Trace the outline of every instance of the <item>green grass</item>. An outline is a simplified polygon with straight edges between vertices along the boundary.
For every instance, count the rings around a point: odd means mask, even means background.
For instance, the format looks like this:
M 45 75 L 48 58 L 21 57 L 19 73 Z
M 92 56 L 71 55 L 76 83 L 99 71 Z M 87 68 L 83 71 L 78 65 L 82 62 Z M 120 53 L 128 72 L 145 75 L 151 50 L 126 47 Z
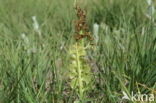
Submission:
M 72 103 L 79 98 L 76 93 L 70 89 L 66 73 L 68 65 L 69 65 L 67 52 L 73 40 L 74 31 L 74 27 L 73 23 L 76 18 L 74 7 L 73 9 L 74 0 L 65 0 L 67 1 L 59 0 L 0 0 L 0 103 Z M 81 2 L 81 7 L 87 10 L 88 23 L 92 32 L 92 27 L 95 22 L 100 25 L 99 37 L 99 41 L 93 54 L 89 55 L 93 60 L 97 67 L 93 72 L 95 80 L 95 88 L 87 94 L 88 96 L 86 99 L 91 101 L 91 103 L 119 103 L 123 95 L 121 91 L 125 91 L 129 95 L 132 91 L 136 93 L 140 91 L 142 93 L 150 93 L 156 89 L 156 28 L 154 22 L 146 17 L 147 7 L 146 2 L 142 0 L 89 0 L 84 1 L 86 2 Z M 41 36 L 34 30 L 33 25 L 32 16 L 36 16 L 38 22 L 40 26 Z M 28 39 L 28 41 L 22 37 L 23 32 Z

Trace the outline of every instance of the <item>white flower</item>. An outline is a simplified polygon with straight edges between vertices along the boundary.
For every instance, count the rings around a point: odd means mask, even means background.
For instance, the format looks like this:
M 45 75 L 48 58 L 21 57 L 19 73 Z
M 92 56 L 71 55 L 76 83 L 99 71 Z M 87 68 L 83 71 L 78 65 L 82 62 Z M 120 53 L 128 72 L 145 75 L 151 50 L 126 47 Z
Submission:
M 39 24 L 36 18 L 36 16 L 32 16 L 33 24 L 34 29 L 37 33 L 38 32 L 39 35 L 41 35 L 41 32 L 39 28 Z
M 153 15 L 155 11 L 155 9 L 153 5 L 152 5 L 148 7 L 148 14 Z
M 146 16 L 151 19 L 152 19 L 152 15 L 153 16 L 155 12 L 155 8 L 153 4 L 152 0 L 147 0 L 148 8 L 147 7 L 147 12 Z
M 96 22 L 93 26 L 93 34 L 95 37 L 95 42 L 97 43 L 99 39 L 98 32 L 99 34 L 99 26 Z
M 152 0 L 146 0 L 149 6 L 150 5 L 152 4 Z

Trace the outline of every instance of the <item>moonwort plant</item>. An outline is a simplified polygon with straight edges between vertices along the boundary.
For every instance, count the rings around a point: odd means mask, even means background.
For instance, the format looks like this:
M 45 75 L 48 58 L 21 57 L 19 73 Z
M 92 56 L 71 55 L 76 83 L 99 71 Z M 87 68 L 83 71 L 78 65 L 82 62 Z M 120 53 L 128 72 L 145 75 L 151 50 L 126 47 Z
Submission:
M 93 76 L 91 72 L 91 68 L 87 61 L 86 56 L 87 58 L 87 50 L 91 49 L 91 43 L 90 41 L 94 40 L 93 39 L 88 29 L 88 26 L 86 22 L 86 15 L 85 11 L 83 11 L 80 7 L 76 6 L 77 15 L 78 19 L 79 20 L 75 21 L 75 40 L 76 40 L 74 44 L 70 46 L 69 51 L 70 58 L 69 61 L 70 62 L 68 75 L 70 79 L 70 84 L 71 88 L 75 91 L 78 96 L 79 97 L 78 102 L 79 103 L 84 100 L 86 100 L 86 96 L 89 91 L 93 88 Z

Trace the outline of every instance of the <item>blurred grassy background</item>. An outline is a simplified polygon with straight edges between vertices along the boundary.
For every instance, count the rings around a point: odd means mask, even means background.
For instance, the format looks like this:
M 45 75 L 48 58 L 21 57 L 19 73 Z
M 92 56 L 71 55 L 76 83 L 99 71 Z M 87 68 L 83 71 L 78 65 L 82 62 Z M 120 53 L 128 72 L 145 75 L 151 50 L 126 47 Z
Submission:
M 64 73 L 68 64 L 66 51 L 72 42 L 73 35 L 74 33 L 73 22 L 76 18 L 75 11 L 73 5 L 75 0 L 68 0 L 64 1 L 60 0 L 0 0 L 0 74 L 0 103 L 72 103 L 77 99 L 77 95 L 70 91 L 66 77 Z M 98 23 L 100 27 L 99 32 L 99 39 L 96 51 L 93 57 L 98 67 L 94 75 L 96 80 L 94 89 L 87 95 L 91 103 L 120 103 L 118 102 L 128 103 L 122 100 L 122 91 L 124 91 L 128 94 L 131 94 L 131 91 L 146 93 L 155 93 L 156 85 L 156 30 L 154 21 L 146 17 L 148 7 L 146 1 L 140 0 L 86 0 L 84 1 L 80 0 L 80 6 L 86 10 L 87 12 L 88 23 L 92 32 L 93 23 Z M 32 17 L 36 16 L 41 34 L 34 29 Z

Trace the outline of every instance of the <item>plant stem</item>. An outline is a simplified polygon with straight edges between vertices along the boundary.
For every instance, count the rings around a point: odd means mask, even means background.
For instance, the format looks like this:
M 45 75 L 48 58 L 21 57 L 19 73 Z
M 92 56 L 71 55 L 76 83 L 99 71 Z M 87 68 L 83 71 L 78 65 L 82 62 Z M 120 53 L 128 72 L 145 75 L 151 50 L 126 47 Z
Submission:
M 81 100 L 83 96 L 83 89 L 82 91 L 83 86 L 81 76 L 81 70 L 82 68 L 81 67 L 80 58 L 78 46 L 78 43 L 76 43 L 76 59 L 77 63 L 78 75 L 79 89 L 79 95 Z

